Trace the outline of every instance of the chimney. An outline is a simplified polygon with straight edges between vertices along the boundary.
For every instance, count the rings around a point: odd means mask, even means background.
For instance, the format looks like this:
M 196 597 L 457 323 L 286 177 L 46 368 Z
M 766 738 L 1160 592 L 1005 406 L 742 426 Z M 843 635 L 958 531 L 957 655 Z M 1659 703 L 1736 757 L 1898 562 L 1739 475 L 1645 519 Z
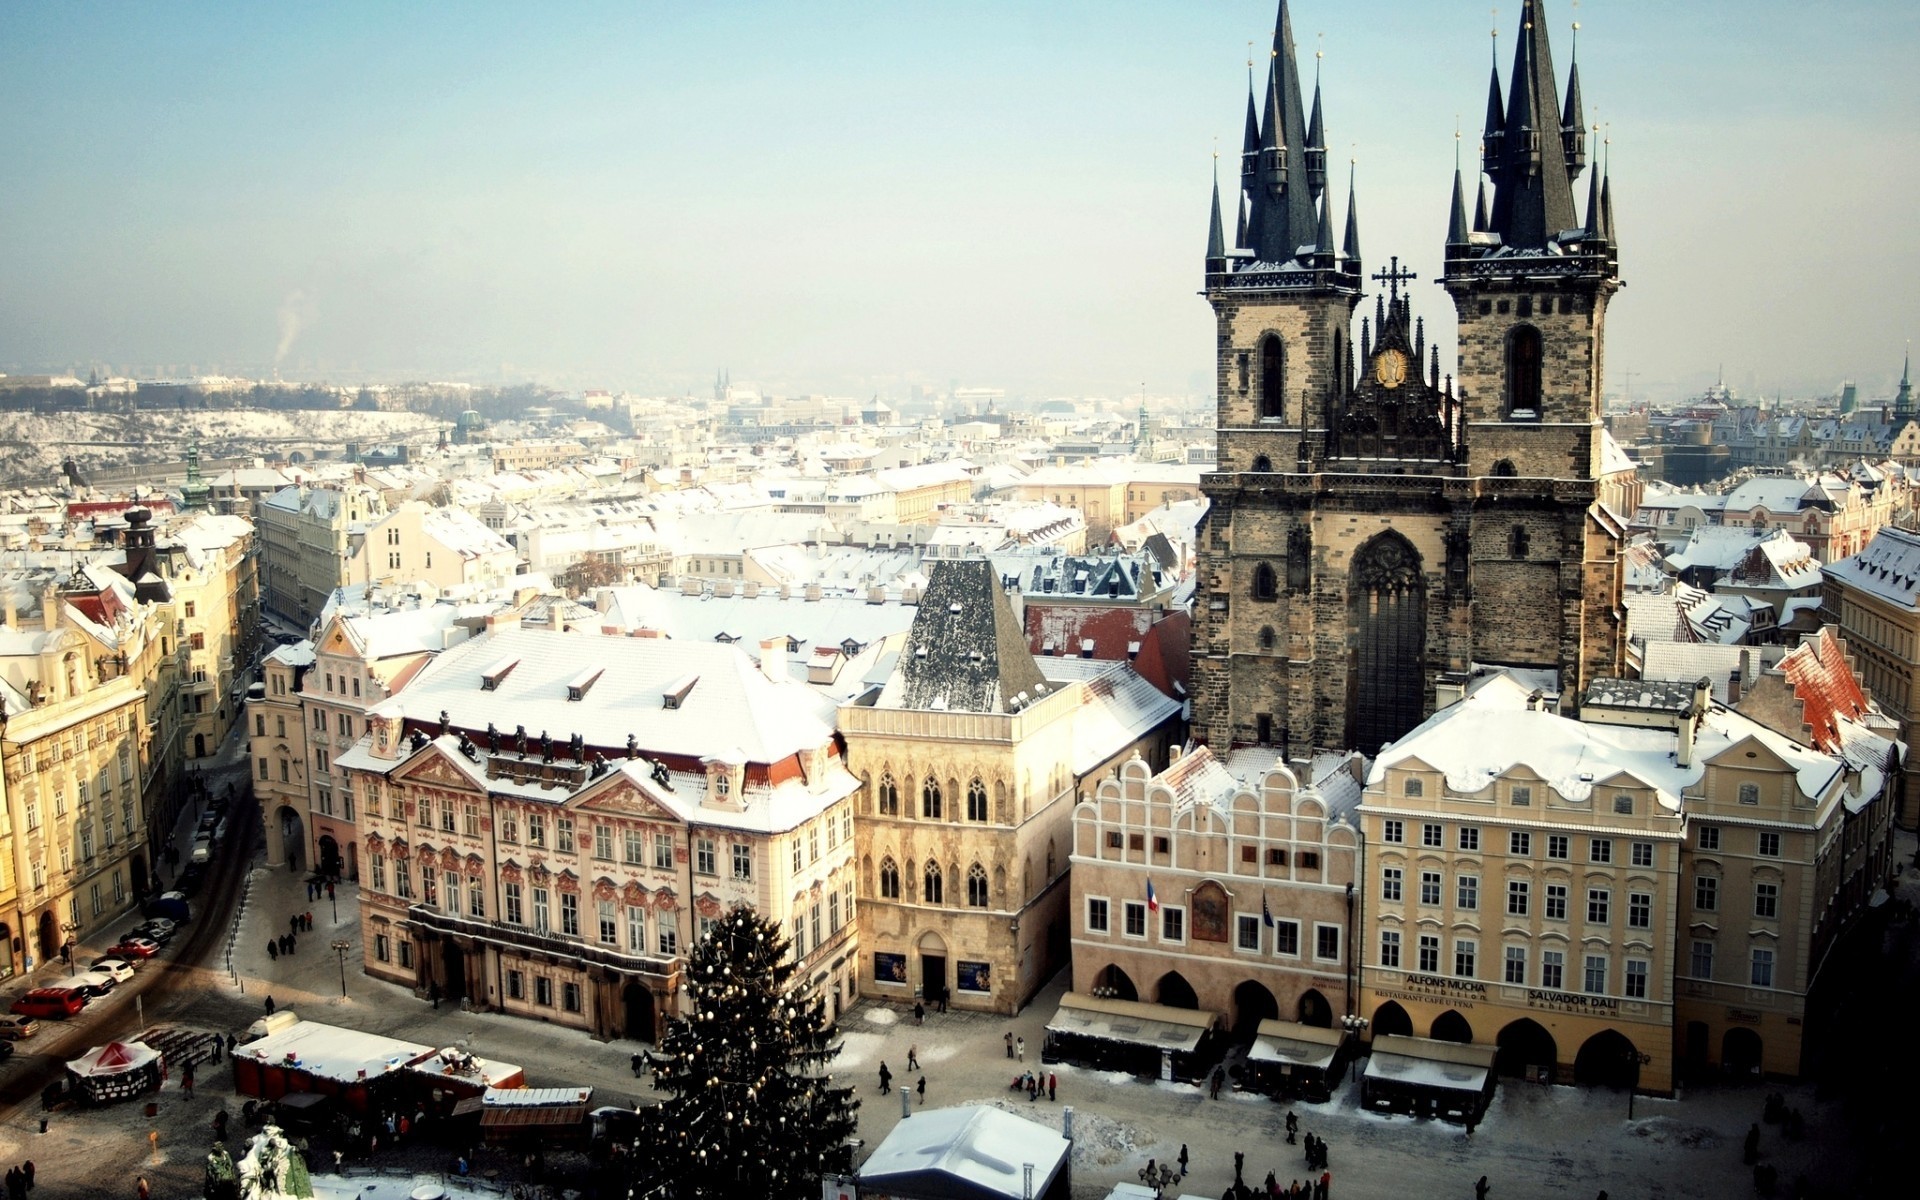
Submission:
M 1683 767 L 1690 767 L 1698 731 L 1712 702 L 1712 687 L 1710 678 L 1702 677 L 1695 683 L 1693 702 L 1682 719 L 1678 731 L 1678 744 L 1676 754 L 1676 765 Z
M 787 638 L 778 636 L 760 641 L 760 666 L 763 673 L 770 681 L 777 683 L 787 682 L 786 659 Z
M 4 589 L 4 626 L 10 628 L 18 628 L 18 618 L 16 596 L 12 588 L 8 587 Z
M 603 615 L 609 612 L 613 605 L 613 589 L 604 587 L 595 589 L 593 603 L 596 612 Z
M 50 583 L 43 595 L 42 604 L 42 615 L 44 630 L 53 631 L 59 627 L 61 602 L 57 588 Z

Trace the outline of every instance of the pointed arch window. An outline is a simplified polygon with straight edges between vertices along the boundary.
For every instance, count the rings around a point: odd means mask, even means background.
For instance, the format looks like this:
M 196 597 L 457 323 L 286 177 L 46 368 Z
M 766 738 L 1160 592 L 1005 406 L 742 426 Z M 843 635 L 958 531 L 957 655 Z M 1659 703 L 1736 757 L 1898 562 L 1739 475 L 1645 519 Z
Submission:
M 986 787 L 981 779 L 975 777 L 969 782 L 966 799 L 968 820 L 983 823 L 989 820 L 988 799 Z
M 929 904 L 943 904 L 944 880 L 937 862 L 929 861 L 925 867 L 923 884 L 925 902 Z
M 1539 419 L 1542 399 L 1543 344 L 1539 329 L 1529 325 L 1515 326 L 1509 336 L 1507 346 L 1507 407 L 1509 418 Z
M 1270 601 L 1276 599 L 1278 594 L 1278 581 L 1276 572 L 1270 564 L 1261 561 L 1256 567 L 1253 574 L 1252 593 L 1253 600 Z
M 943 815 L 943 801 L 941 789 L 937 780 L 929 777 L 922 786 L 922 817 L 928 819 L 941 819 Z
M 967 878 L 967 902 L 970 907 L 981 908 L 988 907 L 989 899 L 988 876 L 983 866 L 976 862 L 970 867 Z
M 883 859 L 879 872 L 879 894 L 883 899 L 900 900 L 900 872 L 894 860 L 890 856 Z
M 1275 646 L 1275 633 L 1271 626 L 1263 626 L 1258 632 L 1258 647 L 1263 652 L 1271 652 Z
M 1259 416 L 1263 419 L 1281 419 L 1284 415 L 1285 389 L 1286 389 L 1284 344 L 1277 335 L 1268 334 L 1261 342 L 1259 348 Z
M 882 774 L 877 793 L 879 814 L 887 816 L 899 816 L 899 798 L 898 789 L 891 772 Z

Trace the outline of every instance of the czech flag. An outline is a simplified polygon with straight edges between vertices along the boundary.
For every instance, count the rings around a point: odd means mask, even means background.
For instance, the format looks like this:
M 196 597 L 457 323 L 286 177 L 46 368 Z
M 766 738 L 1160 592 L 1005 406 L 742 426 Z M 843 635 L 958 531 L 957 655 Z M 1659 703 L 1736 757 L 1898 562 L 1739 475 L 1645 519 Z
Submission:
M 1159 907 L 1153 884 L 1149 877 L 1146 883 L 1146 901 L 1149 912 L 1157 912 Z

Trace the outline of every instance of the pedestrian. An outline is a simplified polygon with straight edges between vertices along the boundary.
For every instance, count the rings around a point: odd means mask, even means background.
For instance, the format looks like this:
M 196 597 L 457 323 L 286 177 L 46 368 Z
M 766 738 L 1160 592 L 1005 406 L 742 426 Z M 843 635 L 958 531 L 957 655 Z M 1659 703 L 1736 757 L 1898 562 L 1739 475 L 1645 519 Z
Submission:
M 923 1073 L 916 1082 L 916 1090 L 918 1098 L 923 1103 L 926 1090 L 926 1080 Z
M 916 1000 L 913 1010 L 915 1022 L 916 1026 L 923 1024 L 925 1012 L 924 1002 Z
M 883 1060 L 879 1065 L 878 1073 L 879 1083 L 879 1094 L 884 1095 L 890 1093 L 891 1072 Z
M 36 1168 L 32 1160 L 26 1160 L 21 1169 L 26 1190 L 31 1191 L 35 1185 Z
M 278 944 L 277 940 L 270 940 L 268 948 L 268 952 L 271 960 L 277 961 L 279 954 Z
M 438 983 L 435 981 L 430 983 L 429 994 L 433 1010 L 437 1011 L 440 1003 L 441 993 Z
M 1296 1144 L 1296 1137 L 1298 1129 L 1298 1120 L 1296 1114 L 1290 1109 L 1285 1118 L 1286 1138 L 1287 1144 Z
M 330 880 L 326 886 L 326 895 L 328 900 L 332 902 L 335 898 L 335 884 Z
M 1743 1151 L 1743 1164 L 1752 1165 L 1758 1161 L 1758 1156 L 1760 1136 L 1757 1123 L 1753 1123 L 1744 1138 Z
M 1040 1090 L 1038 1077 L 1030 1074 L 1028 1078 L 1028 1093 L 1030 1103 L 1036 1102 Z
M 24 1186 L 20 1170 L 16 1167 L 9 1167 L 4 1179 L 6 1192 L 9 1200 L 20 1200 L 24 1193 Z
M 907 1055 L 907 1071 L 917 1071 L 920 1069 L 917 1057 L 917 1043 L 910 1045 Z
M 1006 1053 L 1006 1057 L 1010 1059 L 1014 1058 L 1014 1035 L 1010 1030 L 1004 1034 L 1004 1039 Z
M 303 921 L 303 931 L 311 932 L 313 926 L 313 915 L 310 909 L 304 914 Z
M 216 1141 L 223 1141 L 227 1140 L 228 1114 L 223 1107 L 215 1116 L 213 1122 L 214 1133 Z
M 948 1011 L 947 1004 L 947 991 L 943 987 L 938 994 L 936 999 L 938 1012 L 943 1014 Z
M 289 917 L 289 934 L 297 932 L 299 927 L 299 918 L 297 914 Z
M 183 1067 L 181 1075 L 181 1085 L 186 1097 L 190 1101 L 193 1097 L 194 1075 L 194 1064 L 190 1059 Z
M 1188 1174 L 1189 1166 L 1189 1150 L 1186 1144 L 1182 1142 L 1177 1159 L 1180 1175 L 1183 1179 Z
M 1150 1158 L 1140 1173 L 1141 1180 L 1149 1186 L 1155 1186 L 1158 1174 L 1157 1163 L 1154 1158 Z
M 1465 1127 L 1465 1135 L 1468 1142 L 1470 1143 L 1479 1119 L 1479 1114 L 1475 1112 L 1470 1112 L 1467 1117 Z
M 1055 1101 L 1057 1098 L 1057 1074 L 1053 1072 L 1048 1072 L 1048 1092 L 1050 1101 Z
M 644 1060 L 642 1054 L 636 1052 L 630 1056 L 630 1061 L 633 1075 L 636 1079 L 640 1077 Z
M 143 1176 L 137 1178 L 136 1191 L 137 1200 L 150 1200 L 151 1194 L 150 1185 L 145 1177 Z
M 1217 1065 L 1210 1078 L 1210 1098 L 1217 1100 L 1224 1080 L 1224 1069 Z
M 1275 1173 L 1270 1170 L 1264 1182 L 1264 1190 L 1269 1197 L 1277 1197 L 1279 1193 L 1279 1187 Z
M 1490 1189 L 1488 1177 L 1482 1174 L 1475 1185 L 1475 1200 L 1486 1200 Z
M 226 1049 L 228 1057 L 231 1058 L 233 1050 L 235 1049 L 237 1042 L 235 1036 L 230 1033 L 226 1036 Z
M 1243 1174 L 1244 1160 L 1244 1153 L 1237 1150 L 1234 1153 L 1234 1181 L 1236 1189 L 1244 1186 Z
M 1320 1182 L 1320 1195 L 1319 1200 L 1330 1200 L 1331 1174 L 1329 1170 L 1323 1170 Z
M 266 1012 L 269 1016 L 275 1011 L 275 1001 L 270 994 L 265 997 L 264 1006 Z
M 1024 1037 L 1022 1036 L 1015 1039 L 1016 1056 L 1019 1061 L 1024 1061 L 1024 1050 L 1025 1046 Z

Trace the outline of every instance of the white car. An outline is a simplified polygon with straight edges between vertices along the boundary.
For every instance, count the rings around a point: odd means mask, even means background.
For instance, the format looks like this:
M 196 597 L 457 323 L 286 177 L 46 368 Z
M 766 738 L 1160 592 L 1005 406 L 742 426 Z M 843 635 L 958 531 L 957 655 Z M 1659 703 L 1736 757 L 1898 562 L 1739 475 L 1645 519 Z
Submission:
M 91 997 L 101 997 L 107 995 L 118 985 L 118 981 L 104 972 L 90 971 L 72 976 L 63 984 Z
M 105 975 L 117 983 L 126 981 L 134 977 L 134 968 L 124 960 L 105 958 L 94 961 L 90 972 Z

